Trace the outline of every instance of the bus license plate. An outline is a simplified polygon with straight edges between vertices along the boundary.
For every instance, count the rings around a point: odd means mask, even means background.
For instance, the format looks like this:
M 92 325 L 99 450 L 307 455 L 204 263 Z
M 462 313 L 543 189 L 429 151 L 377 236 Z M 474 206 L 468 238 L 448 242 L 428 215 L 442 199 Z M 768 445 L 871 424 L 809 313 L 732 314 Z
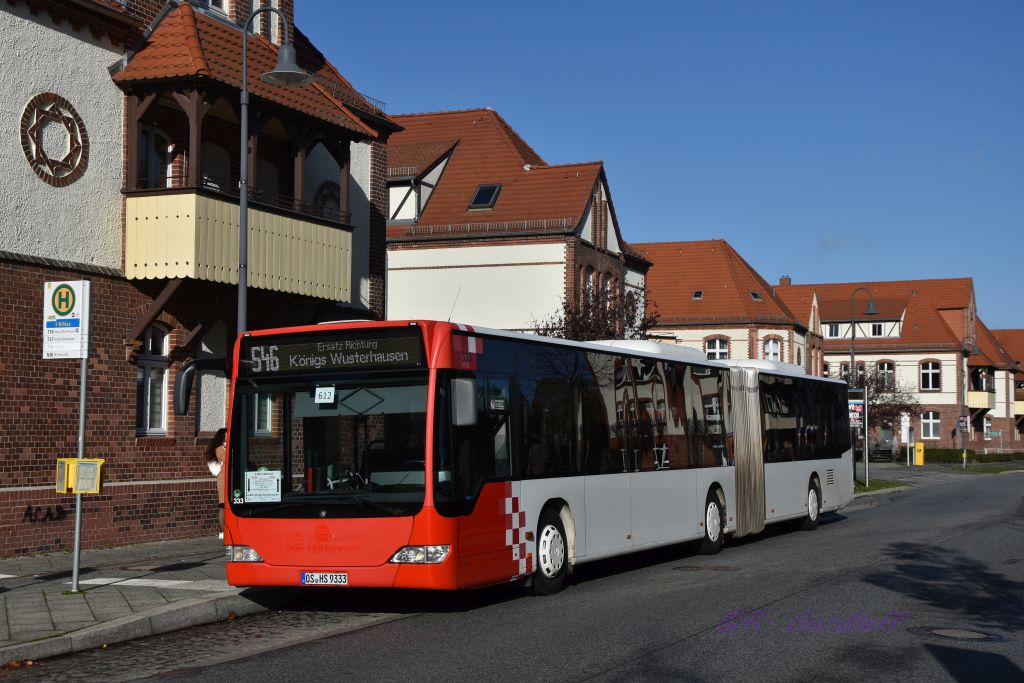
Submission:
M 348 573 L 305 572 L 301 574 L 301 583 L 304 585 L 348 585 Z

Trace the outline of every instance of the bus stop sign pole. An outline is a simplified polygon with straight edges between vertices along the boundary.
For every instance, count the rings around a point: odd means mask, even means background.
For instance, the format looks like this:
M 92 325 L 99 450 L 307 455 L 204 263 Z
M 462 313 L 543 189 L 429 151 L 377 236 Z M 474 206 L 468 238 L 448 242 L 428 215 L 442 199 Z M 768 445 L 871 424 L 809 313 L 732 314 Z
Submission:
M 43 297 L 43 360 L 80 358 L 79 417 L 77 441 L 77 460 L 84 458 L 89 334 L 90 281 L 44 282 Z M 71 593 L 78 593 L 81 540 L 82 510 L 82 497 L 76 482 L 75 489 L 76 502 L 75 511 L 73 558 Z

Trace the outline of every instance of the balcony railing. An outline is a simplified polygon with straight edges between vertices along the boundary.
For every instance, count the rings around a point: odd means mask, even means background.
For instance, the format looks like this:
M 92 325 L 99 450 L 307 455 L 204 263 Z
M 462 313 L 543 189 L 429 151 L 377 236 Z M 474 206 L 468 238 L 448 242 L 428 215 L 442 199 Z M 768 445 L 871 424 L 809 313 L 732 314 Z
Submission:
M 126 188 L 125 194 L 137 194 L 195 192 L 212 196 L 229 198 L 237 202 L 240 194 L 237 179 L 234 180 L 207 175 L 201 176 L 197 188 L 187 185 L 187 174 L 148 178 L 140 178 L 136 188 Z M 330 206 L 320 206 L 292 197 L 270 193 L 250 186 L 248 198 L 250 205 L 281 211 L 341 225 L 348 225 L 351 218 L 350 212 L 338 210 Z
M 981 391 L 969 390 L 967 397 L 967 404 L 970 409 L 986 409 L 991 410 L 995 408 L 995 391 Z

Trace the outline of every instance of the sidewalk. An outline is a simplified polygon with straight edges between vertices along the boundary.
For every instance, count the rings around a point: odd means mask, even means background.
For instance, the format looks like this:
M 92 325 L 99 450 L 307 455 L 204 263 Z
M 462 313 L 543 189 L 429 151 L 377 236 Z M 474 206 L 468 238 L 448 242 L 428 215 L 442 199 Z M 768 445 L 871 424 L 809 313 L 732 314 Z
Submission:
M 226 584 L 223 542 L 213 537 L 81 551 L 78 594 L 70 594 L 72 557 L 70 552 L 0 559 L 0 662 L 50 657 L 230 618 L 266 611 L 274 590 L 251 589 L 244 591 Z
M 963 471 L 961 464 L 939 463 L 907 467 L 905 462 L 870 462 L 868 471 L 870 479 L 897 481 L 909 486 L 918 487 L 940 484 L 982 476 L 994 476 L 989 474 L 974 474 Z M 1024 462 L 1012 461 L 982 466 L 1001 467 L 1024 467 Z M 857 481 L 864 482 L 864 463 L 857 463 Z M 856 496 L 874 495 L 901 490 L 897 488 L 859 494 Z M 975 467 L 968 464 L 968 469 Z

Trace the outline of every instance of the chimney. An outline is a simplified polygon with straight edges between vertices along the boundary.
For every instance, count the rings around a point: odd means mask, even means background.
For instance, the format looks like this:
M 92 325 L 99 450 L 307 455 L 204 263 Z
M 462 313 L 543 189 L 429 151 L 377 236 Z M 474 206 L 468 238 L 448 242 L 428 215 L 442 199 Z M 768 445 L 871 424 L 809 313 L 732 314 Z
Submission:
M 788 286 L 792 284 L 792 278 L 787 275 L 783 275 L 785 276 L 780 276 L 779 281 L 779 286 Z

